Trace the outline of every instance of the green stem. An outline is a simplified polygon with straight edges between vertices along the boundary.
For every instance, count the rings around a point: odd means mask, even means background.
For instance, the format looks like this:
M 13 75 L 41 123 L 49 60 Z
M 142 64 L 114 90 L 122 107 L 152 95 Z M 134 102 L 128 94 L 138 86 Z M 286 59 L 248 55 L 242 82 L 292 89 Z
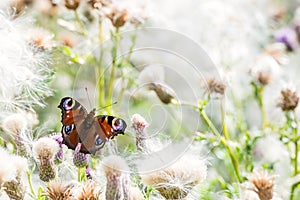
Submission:
M 229 155 L 235 171 L 235 173 L 239 182 L 241 183 L 242 181 L 239 169 L 239 165 L 237 160 L 234 155 L 233 151 L 231 150 L 230 146 L 227 141 L 226 138 L 222 137 L 221 136 L 221 141 L 222 143 L 225 147 L 226 148 Z
M 234 154 L 230 147 L 229 143 L 228 145 L 228 139 L 227 141 L 226 137 L 221 136 L 221 142 L 225 147 L 229 155 L 235 171 L 235 173 L 239 182 L 241 183 L 242 181 L 239 169 L 239 167 L 237 159 L 236 159 Z M 203 119 L 205 122 L 216 136 L 220 136 L 221 135 L 217 129 L 215 127 L 211 121 L 206 114 L 203 107 L 201 106 L 200 105 L 199 110 L 200 114 Z
M 114 82 L 115 74 L 117 59 L 117 55 L 119 39 L 119 30 L 117 27 L 116 30 L 114 38 L 112 38 L 114 41 L 114 45 L 112 51 L 112 67 L 109 81 L 107 97 L 107 101 L 108 105 L 112 103 L 112 97 Z M 107 107 L 107 112 L 110 113 L 111 113 L 111 106 Z
M 230 137 L 227 129 L 226 120 L 226 114 L 223 103 L 222 101 L 221 103 L 220 107 L 221 106 L 222 122 L 223 133 L 226 140 L 230 140 Z
M 135 29 L 135 32 L 133 36 L 132 34 L 132 43 L 129 49 L 129 52 L 126 59 L 126 63 L 129 64 L 130 63 L 130 59 L 135 45 L 136 43 L 137 33 L 137 29 Z
M 100 52 L 100 57 L 98 71 L 98 78 L 99 76 L 98 85 L 98 90 L 99 94 L 98 101 L 98 107 L 101 108 L 104 106 L 104 99 L 105 93 L 104 80 L 105 82 L 103 71 L 103 67 L 102 65 L 104 53 L 103 46 L 103 28 L 102 19 L 99 19 L 99 34 Z
M 86 176 L 85 171 L 86 173 L 86 168 L 84 167 L 78 167 L 77 170 L 77 176 L 78 182 L 83 182 L 81 181 L 85 180 Z
M 75 11 L 74 9 L 75 18 L 80 27 L 80 33 L 85 36 L 87 36 L 87 32 L 86 31 L 83 23 L 79 16 L 77 9 Z
M 34 191 L 31 179 L 31 174 L 28 170 L 26 173 L 27 174 L 27 178 L 31 193 L 35 198 L 36 196 L 35 191 Z
M 295 149 L 295 154 L 294 171 L 294 175 L 295 177 L 298 173 L 298 155 L 299 145 L 298 143 L 299 139 L 297 133 L 298 135 L 298 124 L 295 110 L 293 110 L 293 119 L 295 124 L 294 125 L 293 129 L 293 133 Z
M 296 182 L 298 183 L 294 183 L 292 186 L 290 196 L 290 200 L 294 200 L 294 196 L 295 198 L 294 194 L 295 190 L 298 186 L 300 183 L 300 182 Z
M 253 82 L 251 83 L 255 90 L 255 97 L 257 101 L 261 112 L 262 122 L 262 129 L 265 129 L 268 125 L 267 117 L 266 115 L 265 108 L 263 100 L 264 86 L 259 86 L 255 83 Z
M 294 145 L 294 158 L 291 158 L 291 159 L 293 163 L 294 170 L 293 175 L 294 176 L 298 175 L 299 172 L 298 167 L 298 157 L 299 145 L 298 143 L 299 139 L 297 133 L 298 135 L 298 124 L 296 114 L 294 110 L 292 112 L 293 116 L 292 117 L 288 114 L 292 114 L 288 112 L 287 111 L 286 116 L 288 123 L 288 125 L 292 127 L 292 141 Z M 291 186 L 290 200 L 294 200 L 294 193 L 299 184 L 299 182 L 296 183 Z

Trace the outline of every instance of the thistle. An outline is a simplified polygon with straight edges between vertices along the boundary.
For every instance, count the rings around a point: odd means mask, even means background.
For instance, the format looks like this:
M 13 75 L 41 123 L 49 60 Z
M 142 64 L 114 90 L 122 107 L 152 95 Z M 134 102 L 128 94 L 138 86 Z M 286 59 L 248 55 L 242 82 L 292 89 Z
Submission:
M 106 195 L 106 200 L 116 200 L 114 199 L 123 200 L 131 200 L 132 198 L 131 192 L 130 187 L 131 189 L 131 183 L 129 173 L 129 168 L 125 161 L 125 160 L 118 156 L 113 155 L 103 159 L 103 167 L 107 182 L 106 185 L 106 190 L 105 197 Z
M 106 16 L 111 22 L 114 27 L 118 29 L 119 28 L 125 25 L 125 23 L 129 21 L 129 17 L 128 12 L 126 9 L 121 9 L 116 7 L 112 7 L 114 8 L 111 8 L 110 12 L 106 14 Z
M 180 199 L 185 198 L 193 187 L 201 182 L 206 178 L 207 170 L 206 164 L 204 160 L 200 160 L 200 159 L 194 156 L 187 156 L 182 158 L 178 161 L 172 165 L 164 169 L 153 172 L 148 174 L 142 175 L 142 182 L 146 185 L 154 188 L 166 199 Z
M 279 29 L 275 34 L 275 40 L 278 42 L 280 42 L 286 45 L 286 46 L 289 51 L 293 51 L 298 45 L 298 39 L 296 31 L 294 29 L 287 27 L 286 27 Z
M 44 196 L 51 200 L 75 200 L 75 198 L 73 194 L 73 191 L 74 185 L 70 184 L 65 184 L 61 182 L 63 181 L 51 181 L 47 186 L 45 193 L 42 195 Z
M 143 152 L 147 151 L 148 147 L 147 146 L 147 140 L 146 140 L 148 136 L 147 137 L 146 128 L 148 127 L 148 123 L 147 122 L 142 116 L 138 114 L 134 114 L 131 119 L 132 124 L 132 128 L 133 128 L 136 134 L 136 146 L 137 150 Z
M 82 144 L 80 143 L 78 143 L 75 149 L 73 158 L 73 162 L 76 167 L 80 168 L 87 167 L 88 165 L 89 159 L 89 155 L 81 152 L 80 151 Z
M 22 114 L 17 113 L 15 114 L 10 115 L 4 119 L 3 124 L 3 129 L 10 134 L 11 134 L 14 139 L 14 141 L 16 148 L 16 154 L 25 157 L 29 157 L 30 153 L 30 149 L 26 138 L 25 132 L 28 124 L 25 118 Z
M 24 158 L 19 156 L 11 155 L 9 153 L 2 149 L 0 149 L 0 156 L 2 160 L 3 163 L 0 170 L 0 187 L 3 187 L 4 190 L 9 197 L 10 199 L 23 200 L 26 192 L 26 188 L 23 185 L 21 178 L 24 172 L 27 168 L 27 160 Z
M 252 183 L 252 190 L 257 193 L 260 199 L 261 200 L 270 200 L 273 198 L 274 194 L 274 182 L 275 176 L 271 176 L 265 171 L 255 171 L 254 173 L 250 175 L 249 180 L 250 183 Z
M 39 49 L 28 42 L 28 26 L 30 26 L 22 16 L 14 18 L 4 14 L 6 12 L 0 12 L 0 19 L 1 23 L 0 28 L 0 41 L 3 52 L 0 56 L 0 69 L 3 73 L 0 74 L 0 88 L 1 92 L 0 97 L 1 100 L 0 109 L 5 112 L 17 111 L 18 109 L 25 110 L 32 110 L 33 106 L 43 106 L 44 104 L 43 100 L 52 94 L 52 91 L 49 87 L 49 81 L 51 77 L 51 71 L 48 67 L 50 63 L 48 52 L 43 51 L 39 51 Z
M 207 84 L 206 87 L 207 87 L 206 92 L 207 93 L 211 95 L 214 94 L 221 96 L 224 96 L 225 91 L 226 87 L 226 84 L 223 82 L 219 80 L 214 79 L 216 78 L 212 78 L 208 80 L 206 84 Z
M 278 104 L 276 105 L 282 109 L 282 111 L 290 111 L 294 110 L 297 106 L 299 101 L 299 97 L 294 88 L 290 87 L 284 88 L 286 89 L 281 90 L 281 97 Z
M 50 138 L 45 138 L 40 139 L 33 144 L 33 151 L 35 155 L 35 156 L 38 160 L 39 174 L 39 176 L 42 181 L 49 182 L 49 181 L 54 179 L 56 175 L 56 168 L 54 162 L 55 155 L 56 155 L 59 150 L 59 146 L 56 141 Z
M 101 192 L 101 191 L 98 184 L 96 182 L 92 181 L 88 181 L 83 184 L 78 196 L 77 195 L 77 200 L 98 200 L 100 196 Z
M 269 84 L 272 79 L 276 78 L 278 74 L 280 67 L 277 62 L 272 56 L 265 54 L 263 54 L 256 60 L 255 64 L 251 69 L 250 71 L 250 75 L 254 78 L 254 82 L 259 85 L 264 86 Z

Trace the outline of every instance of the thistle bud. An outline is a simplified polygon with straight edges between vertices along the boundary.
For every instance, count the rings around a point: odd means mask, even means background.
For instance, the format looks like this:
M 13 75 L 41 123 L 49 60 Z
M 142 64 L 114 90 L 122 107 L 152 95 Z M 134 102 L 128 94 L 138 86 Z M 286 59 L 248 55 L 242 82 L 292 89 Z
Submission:
M 58 143 L 59 147 L 59 149 L 55 156 L 54 161 L 54 162 L 57 166 L 59 164 L 63 161 L 64 157 L 64 153 L 62 148 L 63 146 L 63 139 L 61 134 L 56 135 L 52 136 L 52 140 L 53 139 Z
M 82 144 L 80 143 L 79 142 L 75 149 L 73 158 L 73 162 L 76 167 L 81 168 L 86 167 L 88 166 L 89 156 L 88 154 L 85 154 L 81 152 L 80 151 Z

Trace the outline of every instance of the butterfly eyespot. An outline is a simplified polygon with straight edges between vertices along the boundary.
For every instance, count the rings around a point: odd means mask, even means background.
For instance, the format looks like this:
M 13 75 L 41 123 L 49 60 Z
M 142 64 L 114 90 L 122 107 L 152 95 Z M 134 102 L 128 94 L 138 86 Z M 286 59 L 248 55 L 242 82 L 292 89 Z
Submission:
M 99 136 L 97 135 L 95 139 L 95 145 L 98 146 L 102 145 L 103 143 L 103 142 Z
M 69 135 L 73 129 L 74 127 L 74 125 L 68 125 L 64 127 L 65 134 Z
M 63 108 L 66 110 L 70 110 L 74 107 L 75 103 L 75 101 L 73 99 L 69 98 L 67 99 L 63 102 Z
M 119 131 L 123 130 L 123 123 L 121 119 L 115 118 L 114 120 L 113 118 L 112 125 L 112 126 L 115 131 Z

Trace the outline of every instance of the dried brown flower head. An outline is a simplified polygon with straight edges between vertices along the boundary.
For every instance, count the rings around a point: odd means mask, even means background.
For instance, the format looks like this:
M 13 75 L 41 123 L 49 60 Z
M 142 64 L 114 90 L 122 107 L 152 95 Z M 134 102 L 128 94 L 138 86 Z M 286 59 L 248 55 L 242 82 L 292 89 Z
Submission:
M 226 88 L 226 84 L 224 82 L 214 79 L 216 78 L 212 78 L 207 81 L 207 90 L 206 92 L 210 94 L 215 93 L 223 96 Z
M 290 88 L 286 88 L 286 89 L 281 90 L 281 98 L 278 104 L 277 105 L 284 111 L 289 111 L 293 110 L 297 107 L 299 99 L 299 98 L 297 94 L 294 90 Z
M 256 171 L 252 174 L 250 175 L 249 180 L 253 185 L 254 186 L 253 191 L 257 193 L 260 199 L 261 200 L 270 200 L 273 198 L 274 192 L 273 193 L 274 187 L 274 182 L 275 176 L 270 176 L 266 171 L 262 171 L 262 170 L 260 171 Z
M 271 80 L 276 78 L 279 73 L 278 72 L 280 71 L 280 67 L 278 63 L 274 58 L 273 56 L 267 54 L 263 54 L 256 60 L 255 65 L 251 68 L 250 73 L 251 76 L 253 77 L 255 82 L 259 84 L 264 86 L 270 83 Z
M 130 20 L 129 18 L 128 11 L 126 9 L 112 8 L 108 14 L 106 14 L 106 16 L 111 22 L 114 27 L 119 28 L 125 25 L 126 22 Z
M 99 186 L 96 182 L 92 181 L 86 181 L 88 182 L 84 183 L 79 194 L 77 198 L 77 200 L 98 200 L 101 193 L 101 189 L 100 191 Z
M 155 92 L 159 98 L 163 103 L 167 104 L 171 103 L 175 96 L 175 92 L 170 88 L 164 85 L 157 83 L 152 83 L 149 85 L 149 89 L 155 91 Z
M 69 185 L 64 184 L 60 181 L 51 181 L 48 185 L 44 194 L 42 195 L 52 200 L 75 200 L 75 198 L 73 194 L 72 190 L 74 186 L 71 184 L 67 184 Z
M 17 14 L 21 13 L 26 7 L 27 6 L 31 4 L 32 4 L 33 0 L 11 0 L 10 3 L 10 7 L 14 8 L 16 13 Z
M 79 7 L 80 3 L 80 0 L 65 0 L 65 7 L 71 10 L 75 10 Z
M 109 6 L 111 3 L 112 5 L 112 0 L 89 0 L 88 2 L 89 6 L 90 4 L 93 8 L 100 9 L 104 7 Z

